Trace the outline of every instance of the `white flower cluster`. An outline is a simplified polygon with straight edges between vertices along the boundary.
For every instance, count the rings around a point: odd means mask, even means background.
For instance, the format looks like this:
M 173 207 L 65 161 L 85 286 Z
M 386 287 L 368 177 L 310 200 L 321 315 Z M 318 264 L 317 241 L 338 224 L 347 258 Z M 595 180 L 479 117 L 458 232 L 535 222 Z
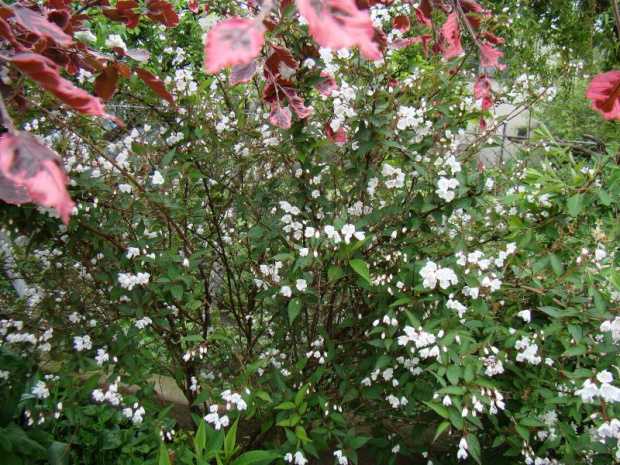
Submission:
M 209 412 L 211 412 L 204 417 L 204 421 L 213 425 L 214 429 L 219 430 L 223 427 L 227 427 L 231 421 L 227 415 L 219 416 L 218 411 L 219 406 L 216 404 L 210 405 Z
M 110 34 L 106 39 L 104 43 L 106 47 L 110 48 L 117 47 L 118 47 L 126 51 L 127 50 L 127 46 L 124 41 L 119 34 Z
M 454 285 L 458 284 L 458 278 L 452 269 L 448 268 L 439 268 L 435 262 L 429 260 L 425 266 L 419 272 L 423 280 L 423 287 L 430 289 L 434 289 L 439 281 L 439 286 L 443 289 L 447 289 L 450 285 Z
M 526 361 L 534 365 L 539 365 L 542 361 L 541 357 L 537 355 L 538 351 L 538 345 L 530 340 L 530 338 L 524 335 L 520 340 L 516 341 L 515 346 L 516 350 L 524 350 L 516 356 L 516 361 L 521 362 Z
M 109 385 L 105 393 L 99 389 L 95 389 L 92 393 L 93 399 L 97 402 L 103 402 L 107 401 L 114 406 L 118 406 L 122 404 L 123 397 L 118 391 L 118 383 L 120 382 L 120 378 L 117 378 L 113 383 Z
M 143 422 L 143 418 L 145 414 L 145 409 L 137 403 L 134 403 L 133 409 L 129 407 L 123 409 L 122 412 L 125 417 L 131 419 L 134 424 L 140 424 Z
M 558 420 L 557 412 L 553 410 L 543 413 L 545 414 L 538 415 L 538 419 L 545 423 L 548 429 L 549 430 L 540 429 L 537 433 L 537 437 L 541 440 L 547 439 L 550 441 L 554 441 L 557 437 L 555 425 L 556 427 Z
M 295 465 L 306 465 L 309 461 L 306 459 L 301 451 L 297 451 L 294 455 L 290 453 L 287 453 L 284 457 L 284 461 L 288 462 L 289 463 L 293 463 L 293 461 Z
M 597 397 L 600 397 L 607 402 L 620 402 L 620 389 L 612 385 L 613 380 L 613 376 L 609 371 L 605 370 L 597 374 L 596 379 L 602 384 L 598 386 L 589 379 L 585 381 L 581 389 L 575 391 L 575 395 L 581 396 L 583 403 L 593 403 Z
M 620 460 L 620 446 L 617 445 L 620 443 L 620 421 L 615 418 L 610 421 L 606 421 L 599 426 L 597 430 L 597 435 L 601 438 L 601 442 L 607 442 L 607 438 L 616 439 L 616 450 L 615 455 L 617 460 Z
M 110 359 L 109 355 L 107 351 L 107 347 L 105 347 L 97 350 L 97 355 L 95 358 L 96 363 L 100 366 L 101 366 Z
M 409 401 L 408 400 L 408 399 L 403 396 L 400 399 L 395 396 L 391 394 L 390 395 L 386 397 L 386 399 L 390 404 L 392 408 L 396 409 L 402 406 L 403 407 L 407 405 Z
M 460 185 L 459 181 L 455 178 L 451 178 L 441 177 L 438 182 L 438 188 L 435 192 L 439 197 L 447 202 L 452 201 L 455 197 L 455 192 L 450 189 L 455 189 Z
M 74 339 L 74 344 L 75 350 L 79 352 L 84 350 L 88 350 L 92 349 L 92 342 L 90 336 L 86 335 L 87 336 L 75 336 Z
M 344 456 L 342 450 L 337 450 L 336 452 L 335 450 L 333 455 L 334 455 L 338 461 L 338 465 L 348 465 L 348 460 L 346 456 Z
M 611 332 L 612 338 L 615 344 L 616 343 L 620 342 L 620 317 L 615 317 L 613 321 L 611 320 L 607 320 L 602 323 L 599 329 L 604 332 Z
M 152 324 L 152 320 L 148 317 L 144 317 L 141 319 L 136 321 L 135 326 L 139 329 L 143 329 L 151 324 Z
M 383 165 L 381 173 L 386 179 L 385 182 L 386 187 L 390 189 L 394 188 L 398 189 L 404 187 L 405 175 L 400 168 L 395 168 L 387 163 Z
M 49 390 L 47 387 L 45 382 L 39 380 L 36 384 L 31 390 L 32 394 L 36 396 L 40 399 L 44 399 L 48 397 L 49 397 Z
M 398 337 L 398 345 L 405 346 L 412 342 L 410 347 L 411 353 L 414 353 L 415 348 L 421 349 L 419 352 L 420 358 L 425 359 L 431 357 L 440 358 L 440 353 L 439 346 L 435 344 L 432 348 L 428 347 L 435 343 L 436 339 L 435 335 L 421 328 L 416 329 L 410 326 L 404 326 L 405 335 Z
M 467 441 L 465 437 L 462 437 L 459 443 L 459 449 L 457 453 L 457 457 L 459 460 L 463 460 L 467 459 L 468 455 L 468 445 Z
M 138 272 L 136 276 L 129 273 L 119 273 L 118 278 L 119 283 L 124 289 L 131 290 L 137 285 L 143 285 L 148 283 L 150 279 L 150 274 L 146 272 Z
M 230 410 L 233 404 L 237 410 L 241 411 L 247 409 L 247 403 L 243 399 L 239 393 L 233 393 L 232 394 L 230 390 L 226 390 L 221 393 L 221 397 L 226 403 L 226 410 Z
M 353 107 L 353 104 L 359 91 L 359 90 L 348 85 L 345 81 L 341 81 L 340 88 L 332 92 L 331 96 L 335 98 L 333 99 L 334 111 L 334 117 L 330 123 L 331 129 L 334 131 L 338 131 L 343 125 L 346 119 L 356 116 L 356 113 Z
M 400 107 L 396 116 L 398 118 L 397 125 L 398 130 L 405 130 L 410 129 L 409 133 L 413 135 L 412 139 L 414 143 L 422 141 L 424 137 L 430 133 L 432 129 L 432 121 L 428 120 L 425 120 L 426 106 L 426 102 L 423 98 L 418 107 L 412 107 L 402 106 Z

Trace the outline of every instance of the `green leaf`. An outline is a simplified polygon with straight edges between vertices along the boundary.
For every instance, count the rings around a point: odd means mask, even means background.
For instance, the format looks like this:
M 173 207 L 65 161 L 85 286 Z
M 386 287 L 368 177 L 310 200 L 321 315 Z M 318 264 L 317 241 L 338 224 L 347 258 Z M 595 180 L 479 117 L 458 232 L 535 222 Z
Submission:
M 235 459 L 232 463 L 232 465 L 265 465 L 282 456 L 281 455 L 271 451 L 259 450 L 253 450 L 245 453 Z
M 584 198 L 583 194 L 576 194 L 567 201 L 567 205 L 568 211 L 571 216 L 576 217 L 580 214 L 584 207 Z
M 193 441 L 194 443 L 194 447 L 196 454 L 199 458 L 203 458 L 205 446 L 206 446 L 206 434 L 205 427 L 206 423 L 202 420 Z
M 54 441 L 48 447 L 47 454 L 48 452 L 48 458 L 50 465 L 67 465 L 69 462 L 69 445 L 65 443 Z
M 168 450 L 165 443 L 162 441 L 160 444 L 159 458 L 158 465 L 172 465 L 170 459 L 168 452 Z
M 477 437 L 472 434 L 468 434 L 466 438 L 469 453 L 474 459 L 477 463 L 481 464 L 481 447 Z
M 448 408 L 442 405 L 427 402 L 423 402 L 432 409 L 442 417 L 446 419 L 450 418 L 450 414 Z
M 361 259 L 354 259 L 349 262 L 349 264 L 354 271 L 363 278 L 372 285 L 367 263 Z
M 183 296 L 184 290 L 183 286 L 176 284 L 178 285 L 173 285 L 171 289 L 170 290 L 173 297 L 177 300 L 181 300 Z
M 444 421 L 438 426 L 433 442 L 449 427 L 451 426 L 451 423 L 448 421 Z
M 239 418 L 237 418 L 233 424 L 229 431 L 226 435 L 224 441 L 224 452 L 228 455 L 232 454 L 235 448 L 236 440 L 236 434 Z
M 556 276 L 561 276 L 564 272 L 564 266 L 562 262 L 557 255 L 552 253 L 551 255 L 550 253 L 550 260 L 551 266 Z
M 284 402 L 275 407 L 276 410 L 294 410 L 298 407 L 293 402 L 287 401 L 288 402 Z
M 371 438 L 362 436 L 358 436 L 354 438 L 353 438 L 348 445 L 350 449 L 354 450 L 358 449 L 367 443 Z
M 302 404 L 307 391 L 308 385 L 309 384 L 305 384 L 297 393 L 295 396 L 294 402 L 296 407 L 298 407 Z
M 293 298 L 289 303 L 288 307 L 288 311 L 289 321 L 292 324 L 300 313 L 302 306 L 302 302 L 300 298 Z
M 545 423 L 535 418 L 533 418 L 527 417 L 529 418 L 524 418 L 519 421 L 519 425 L 520 424 L 526 427 L 545 427 Z
M 332 282 L 337 280 L 342 276 L 343 272 L 343 271 L 342 267 L 333 265 L 331 266 L 330 266 L 327 273 L 329 281 Z

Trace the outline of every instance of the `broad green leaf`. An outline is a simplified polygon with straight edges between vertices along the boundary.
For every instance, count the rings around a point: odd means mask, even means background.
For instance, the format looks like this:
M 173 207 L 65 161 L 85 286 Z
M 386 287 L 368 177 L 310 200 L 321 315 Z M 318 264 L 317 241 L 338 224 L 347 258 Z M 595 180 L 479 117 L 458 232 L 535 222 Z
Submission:
M 477 463 L 481 464 L 481 447 L 477 437 L 470 433 L 467 435 L 466 439 L 468 446 L 468 452 Z
M 265 465 L 282 456 L 281 455 L 271 451 L 259 450 L 253 450 L 245 453 L 235 459 L 232 463 L 232 465 Z
M 293 298 L 289 303 L 288 307 L 288 311 L 289 321 L 292 324 L 300 313 L 302 306 L 302 302 L 300 298 Z
M 361 259 L 354 259 L 349 262 L 352 269 L 369 283 L 372 285 L 367 263 Z

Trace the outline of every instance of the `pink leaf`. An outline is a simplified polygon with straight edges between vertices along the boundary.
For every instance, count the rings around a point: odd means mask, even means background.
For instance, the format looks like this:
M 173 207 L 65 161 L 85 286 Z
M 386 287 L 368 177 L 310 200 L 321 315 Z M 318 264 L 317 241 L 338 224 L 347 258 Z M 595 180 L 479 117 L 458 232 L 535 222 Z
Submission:
M 482 103 L 481 107 L 483 111 L 493 107 L 494 101 L 491 92 L 492 82 L 485 74 L 481 74 L 477 79 L 474 86 L 474 98 L 477 100 L 482 98 Z
M 272 107 L 270 114 L 270 120 L 272 124 L 283 129 L 289 129 L 291 126 L 291 112 L 289 108 L 283 108 L 278 105 Z
M 607 120 L 615 119 L 620 120 L 620 71 L 611 71 L 597 75 L 593 78 L 586 92 L 586 97 L 592 101 L 592 109 L 601 112 L 603 117 Z
M 410 21 L 407 15 L 399 15 L 394 18 L 393 23 L 394 28 L 398 30 L 403 33 L 406 33 L 410 28 Z
M 306 107 L 303 101 L 292 87 L 285 86 L 281 88 L 283 92 L 288 100 L 291 107 L 297 116 L 301 119 L 307 118 L 309 116 L 314 112 L 311 108 Z
M 205 65 L 207 73 L 216 73 L 229 66 L 248 63 L 260 54 L 264 41 L 264 27 L 262 21 L 234 18 L 219 22 L 208 34 L 205 50 Z
M 320 76 L 327 79 L 319 83 L 314 85 L 318 92 L 325 96 L 329 96 L 333 91 L 338 89 L 339 87 L 338 85 L 332 76 L 325 72 L 321 72 Z
M 125 52 L 126 56 L 136 61 L 140 62 L 144 62 L 148 61 L 151 56 L 151 53 L 146 50 L 142 49 L 130 49 Z
M 405 38 L 396 38 L 389 46 L 395 49 L 402 49 L 407 47 L 413 43 L 416 42 L 421 42 L 421 38 L 420 40 L 413 40 Z
M 57 154 L 40 143 L 35 136 L 27 132 L 22 132 L 16 135 L 6 132 L 0 139 L 0 170 L 7 180 L 24 187 L 31 198 L 46 207 L 53 207 L 58 211 L 64 223 L 68 224 L 74 204 L 67 193 L 66 186 L 69 180 L 64 170 L 62 161 Z
M 296 0 L 299 12 L 307 20 L 310 33 L 320 46 L 338 49 L 359 46 L 361 53 L 368 58 L 374 60 L 380 60 L 382 55 L 377 45 L 373 42 L 374 30 L 368 11 L 362 11 L 357 8 L 355 0 Z
M 325 129 L 329 140 L 335 143 L 343 143 L 347 141 L 347 135 L 345 130 L 340 126 L 337 131 L 334 132 L 329 121 L 326 125 Z
M 252 78 L 256 72 L 258 67 L 256 60 L 252 60 L 246 64 L 238 64 L 232 67 L 231 72 L 229 76 L 229 84 L 232 86 L 242 83 L 249 82 Z
M 443 59 L 449 60 L 462 54 L 463 50 L 461 44 L 460 27 L 457 13 L 453 12 L 448 17 L 442 29 L 444 35 L 446 40 L 451 46 L 444 52 Z
M 500 65 L 498 59 L 504 56 L 502 52 L 496 49 L 489 43 L 485 43 L 480 46 L 480 52 L 481 66 L 485 68 L 496 67 L 500 70 L 505 69 L 505 65 Z

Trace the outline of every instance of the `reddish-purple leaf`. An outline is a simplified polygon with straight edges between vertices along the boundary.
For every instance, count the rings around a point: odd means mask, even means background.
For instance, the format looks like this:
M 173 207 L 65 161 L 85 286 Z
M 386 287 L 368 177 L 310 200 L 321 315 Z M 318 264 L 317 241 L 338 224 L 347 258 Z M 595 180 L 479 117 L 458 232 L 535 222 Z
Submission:
M 26 74 L 55 96 L 76 110 L 83 113 L 91 115 L 101 116 L 114 119 L 105 113 L 105 107 L 98 98 L 94 97 L 85 91 L 75 87 L 72 83 L 61 76 L 57 65 L 49 59 L 43 56 L 33 53 L 22 53 L 12 57 L 10 60 L 11 64 Z
M 490 16 L 490 11 L 483 8 L 474 0 L 459 0 L 460 5 L 465 13 L 474 13 L 479 14 L 485 16 Z
M 487 125 L 486 121 L 483 116 L 480 116 L 479 121 L 479 127 L 480 131 L 484 131 L 487 129 Z
M 419 7 L 415 8 L 416 19 L 419 25 L 425 25 L 429 27 L 433 27 L 432 20 L 432 16 L 433 6 L 430 0 L 421 0 Z
M 388 47 L 388 40 L 387 35 L 383 31 L 383 30 L 377 27 L 373 27 L 373 43 L 377 45 L 381 53 L 385 52 Z
M 199 4 L 198 0 L 189 0 L 188 4 L 188 8 L 194 13 L 198 13 L 199 11 Z
M 45 207 L 53 207 L 59 212 L 63 222 L 67 225 L 74 205 L 67 192 L 66 187 L 69 180 L 65 173 L 62 161 L 57 154 L 40 143 L 35 136 L 27 132 L 22 132 L 17 135 L 6 133 L 0 138 L 0 170 L 6 179 L 17 185 L 23 186 L 31 198 Z
M 172 4 L 163 0 L 148 0 L 146 2 L 148 9 L 147 15 L 151 20 L 159 22 L 168 28 L 175 28 L 179 23 L 179 18 L 175 11 Z
M 404 15 L 399 15 L 394 18 L 393 23 L 394 28 L 398 30 L 403 33 L 406 33 L 410 28 L 410 21 L 408 16 Z
M 407 47 L 413 43 L 416 42 L 421 42 L 421 39 L 414 41 L 408 38 L 396 38 L 389 46 L 395 49 L 402 49 Z
M 15 183 L 8 179 L 0 172 L 0 199 L 7 203 L 18 205 L 24 203 L 31 202 L 32 200 L 25 187 Z
M 100 98 L 105 101 L 109 100 L 114 95 L 118 81 L 118 71 L 112 64 L 103 69 L 103 71 L 97 76 L 95 80 L 94 87 L 95 91 Z
M 327 73 L 323 71 L 319 76 L 325 78 L 325 80 L 321 82 L 314 85 L 318 92 L 325 96 L 329 96 L 333 91 L 338 89 L 339 87 L 333 77 Z
M 229 66 L 248 63 L 253 59 L 259 56 L 264 42 L 264 27 L 261 21 L 236 18 L 219 22 L 208 34 L 205 50 L 205 68 L 208 73 L 216 73 Z
M 34 11 L 22 6 L 11 7 L 19 24 L 33 34 L 51 39 L 59 45 L 64 46 L 70 46 L 73 42 L 72 38 L 59 27 L 55 24 L 51 22 L 44 16 Z
M 329 140 L 335 143 L 343 143 L 347 141 L 347 134 L 345 130 L 340 126 L 337 131 L 333 131 L 330 123 L 328 122 L 325 127 L 326 133 Z
M 229 84 L 232 86 L 242 83 L 249 82 L 257 71 L 258 65 L 256 60 L 252 60 L 246 64 L 239 64 L 232 67 L 229 77 Z
M 12 30 L 10 26 L 4 19 L 0 17 L 0 35 L 12 44 L 16 49 L 20 49 L 23 47 L 19 43 L 14 35 Z
M 482 103 L 481 107 L 483 111 L 493 107 L 494 101 L 491 92 L 492 82 L 485 74 L 481 74 L 477 79 L 474 86 L 474 98 L 477 100 L 482 98 Z
M 496 45 L 498 44 L 502 44 L 506 41 L 504 39 L 496 36 L 493 33 L 486 31 L 482 33 L 483 38 L 487 40 L 488 42 Z
M 125 56 L 126 56 L 136 61 L 140 62 L 144 62 L 148 61 L 151 56 L 151 53 L 146 50 L 142 49 L 130 49 L 126 51 L 125 52 Z
M 374 34 L 373 25 L 368 12 L 359 10 L 354 0 L 296 0 L 299 12 L 307 20 L 310 33 L 320 46 L 335 49 L 339 49 L 359 46 L 361 53 L 368 58 L 374 60 L 380 60 L 382 55 L 377 45 L 373 40 Z
M 178 108 L 173 96 L 169 93 L 164 84 L 159 78 L 155 76 L 147 70 L 142 68 L 137 67 L 133 67 L 134 73 L 135 71 L 144 83 L 161 97 L 170 103 L 176 108 Z
M 289 68 L 297 70 L 299 67 L 299 63 L 295 58 L 292 53 L 288 48 L 269 43 L 269 45 L 273 52 L 270 58 L 276 56 L 279 61 L 285 64 Z
M 272 107 L 270 114 L 270 120 L 272 124 L 283 129 L 289 129 L 291 126 L 291 111 L 287 108 L 283 108 L 278 105 Z
M 283 92 L 288 100 L 291 107 L 297 116 L 301 119 L 307 118 L 309 116 L 314 112 L 311 108 L 306 107 L 303 101 L 293 88 L 286 86 L 281 88 Z
M 495 48 L 489 43 L 485 43 L 480 46 L 480 54 L 481 66 L 485 68 L 496 67 L 500 70 L 505 69 L 505 65 L 501 65 L 498 60 L 503 57 L 503 53 Z
M 443 35 L 450 46 L 444 53 L 443 58 L 447 60 L 457 57 L 463 53 L 463 50 L 461 44 L 460 27 L 457 13 L 453 12 L 448 17 L 442 28 Z
M 602 116 L 607 120 L 615 119 L 620 120 L 620 71 L 610 71 L 600 74 L 594 77 L 589 86 L 586 92 L 586 97 L 592 101 L 592 108 L 597 111 L 601 112 Z

